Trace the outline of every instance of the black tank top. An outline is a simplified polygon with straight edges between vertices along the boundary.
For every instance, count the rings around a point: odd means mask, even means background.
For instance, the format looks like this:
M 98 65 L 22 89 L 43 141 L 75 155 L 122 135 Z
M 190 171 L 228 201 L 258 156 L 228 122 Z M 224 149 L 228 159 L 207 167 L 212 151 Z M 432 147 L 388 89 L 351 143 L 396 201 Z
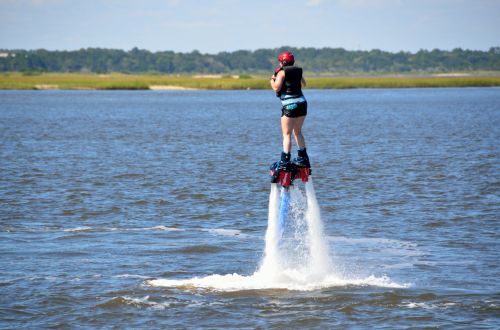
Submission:
M 301 96 L 302 94 L 301 88 L 302 72 L 303 72 L 302 68 L 293 66 L 284 66 L 283 69 L 285 74 L 285 78 L 281 89 L 278 94 L 294 95 Z

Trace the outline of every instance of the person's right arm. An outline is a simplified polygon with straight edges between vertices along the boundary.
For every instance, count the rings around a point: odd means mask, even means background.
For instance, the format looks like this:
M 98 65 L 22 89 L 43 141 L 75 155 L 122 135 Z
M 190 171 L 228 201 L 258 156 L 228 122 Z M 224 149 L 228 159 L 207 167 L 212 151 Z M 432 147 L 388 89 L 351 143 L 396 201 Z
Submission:
M 277 92 L 280 91 L 284 81 L 285 75 L 284 71 L 279 71 L 276 77 L 272 77 L 270 82 L 271 84 L 272 89 Z

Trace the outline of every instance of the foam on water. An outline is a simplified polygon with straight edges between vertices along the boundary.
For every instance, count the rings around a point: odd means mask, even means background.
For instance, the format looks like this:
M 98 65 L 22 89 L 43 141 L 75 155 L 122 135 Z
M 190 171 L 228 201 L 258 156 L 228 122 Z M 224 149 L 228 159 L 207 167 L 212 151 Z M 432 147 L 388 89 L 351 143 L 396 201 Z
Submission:
M 64 229 L 63 231 L 66 232 L 83 232 L 90 231 L 94 228 L 87 226 L 82 226 L 80 227 Z
M 372 275 L 365 277 L 358 277 L 352 274 L 348 276 L 337 271 L 328 251 L 327 241 L 323 233 L 320 211 L 317 201 L 312 180 L 305 184 L 305 192 L 297 187 L 290 187 L 288 196 L 283 198 L 289 198 L 289 208 L 284 229 L 278 224 L 280 213 L 280 190 L 276 184 L 272 184 L 269 200 L 268 227 L 265 236 L 265 243 L 264 256 L 258 269 L 252 275 L 246 276 L 235 273 L 223 275 L 216 274 L 204 277 L 197 277 L 189 279 L 159 279 L 147 281 L 147 285 L 169 287 L 192 288 L 201 288 L 228 291 L 263 289 L 314 290 L 327 287 L 352 285 L 363 286 L 376 286 L 396 288 L 406 287 L 408 285 L 396 283 L 386 276 L 378 277 Z
M 125 305 L 140 308 L 160 309 L 161 310 L 168 308 L 176 304 L 169 302 L 156 302 L 151 300 L 149 296 L 145 296 L 141 298 L 136 298 L 128 296 L 118 296 L 120 297 L 115 297 L 103 303 L 97 305 L 98 307 L 105 308 L 116 308 Z
M 113 277 L 120 278 L 129 278 L 146 279 L 150 277 L 146 276 L 135 274 L 118 274 L 120 275 L 116 275 Z
M 70 228 L 63 229 L 63 232 L 89 232 L 93 231 L 95 232 L 118 231 L 151 231 L 149 230 L 158 231 L 184 231 L 184 229 L 172 227 L 168 227 L 161 225 L 157 226 L 151 227 L 124 228 L 114 227 L 97 227 L 85 226 Z M 59 229 L 55 230 L 59 232 Z
M 249 276 L 238 275 L 237 273 L 222 275 L 217 274 L 204 277 L 195 277 L 190 279 L 180 280 L 159 279 L 147 281 L 147 284 L 152 286 L 186 288 L 184 289 L 199 288 L 223 291 L 258 290 L 269 289 L 282 289 L 302 291 L 308 291 L 331 287 L 346 286 L 374 286 L 392 288 L 402 288 L 407 287 L 407 285 L 395 283 L 387 277 L 379 277 L 371 276 L 361 279 L 343 279 L 333 275 L 327 275 L 320 279 L 312 277 L 306 273 L 301 273 L 301 269 L 293 270 L 289 269 L 278 274 L 269 274 L 261 272 L 257 272 Z
M 232 229 L 218 228 L 220 229 L 205 229 L 202 231 L 206 231 L 213 234 L 225 236 L 237 236 L 241 235 L 241 231 L 240 230 Z

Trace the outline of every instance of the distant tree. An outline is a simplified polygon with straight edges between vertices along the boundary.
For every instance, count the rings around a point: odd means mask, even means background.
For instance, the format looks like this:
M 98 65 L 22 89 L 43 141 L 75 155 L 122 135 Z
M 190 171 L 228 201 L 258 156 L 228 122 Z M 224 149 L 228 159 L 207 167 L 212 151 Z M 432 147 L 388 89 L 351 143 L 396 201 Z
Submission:
M 44 49 L 32 50 L 0 50 L 0 72 L 18 71 L 68 72 L 127 72 L 134 73 L 155 72 L 168 74 L 179 73 L 216 73 L 220 74 L 241 73 L 270 73 L 277 65 L 277 56 L 281 51 L 290 50 L 296 54 L 297 64 L 303 66 L 307 71 L 315 73 L 343 73 L 358 72 L 362 73 L 379 72 L 444 72 L 464 70 L 500 70 L 500 47 L 492 47 L 488 51 L 466 50 L 459 48 L 449 51 L 437 50 L 421 50 L 415 53 L 403 52 L 392 53 L 376 49 L 368 51 L 349 51 L 342 48 L 299 48 L 283 46 L 279 48 L 269 49 L 259 49 L 254 51 L 242 50 L 231 52 L 221 52 L 217 54 L 203 54 L 196 50 L 188 53 L 178 53 L 171 51 L 152 52 L 135 47 L 128 51 L 113 49 L 89 48 L 72 51 L 49 51 Z

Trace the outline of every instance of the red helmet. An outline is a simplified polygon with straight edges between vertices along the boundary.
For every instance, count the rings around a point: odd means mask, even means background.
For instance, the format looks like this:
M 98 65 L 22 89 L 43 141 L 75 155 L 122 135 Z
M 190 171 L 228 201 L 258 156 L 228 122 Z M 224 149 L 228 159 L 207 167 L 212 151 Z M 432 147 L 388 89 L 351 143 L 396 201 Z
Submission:
M 294 55 L 290 52 L 286 51 L 286 52 L 281 53 L 278 58 L 279 62 L 281 62 L 284 66 L 289 65 L 293 65 L 294 63 Z

